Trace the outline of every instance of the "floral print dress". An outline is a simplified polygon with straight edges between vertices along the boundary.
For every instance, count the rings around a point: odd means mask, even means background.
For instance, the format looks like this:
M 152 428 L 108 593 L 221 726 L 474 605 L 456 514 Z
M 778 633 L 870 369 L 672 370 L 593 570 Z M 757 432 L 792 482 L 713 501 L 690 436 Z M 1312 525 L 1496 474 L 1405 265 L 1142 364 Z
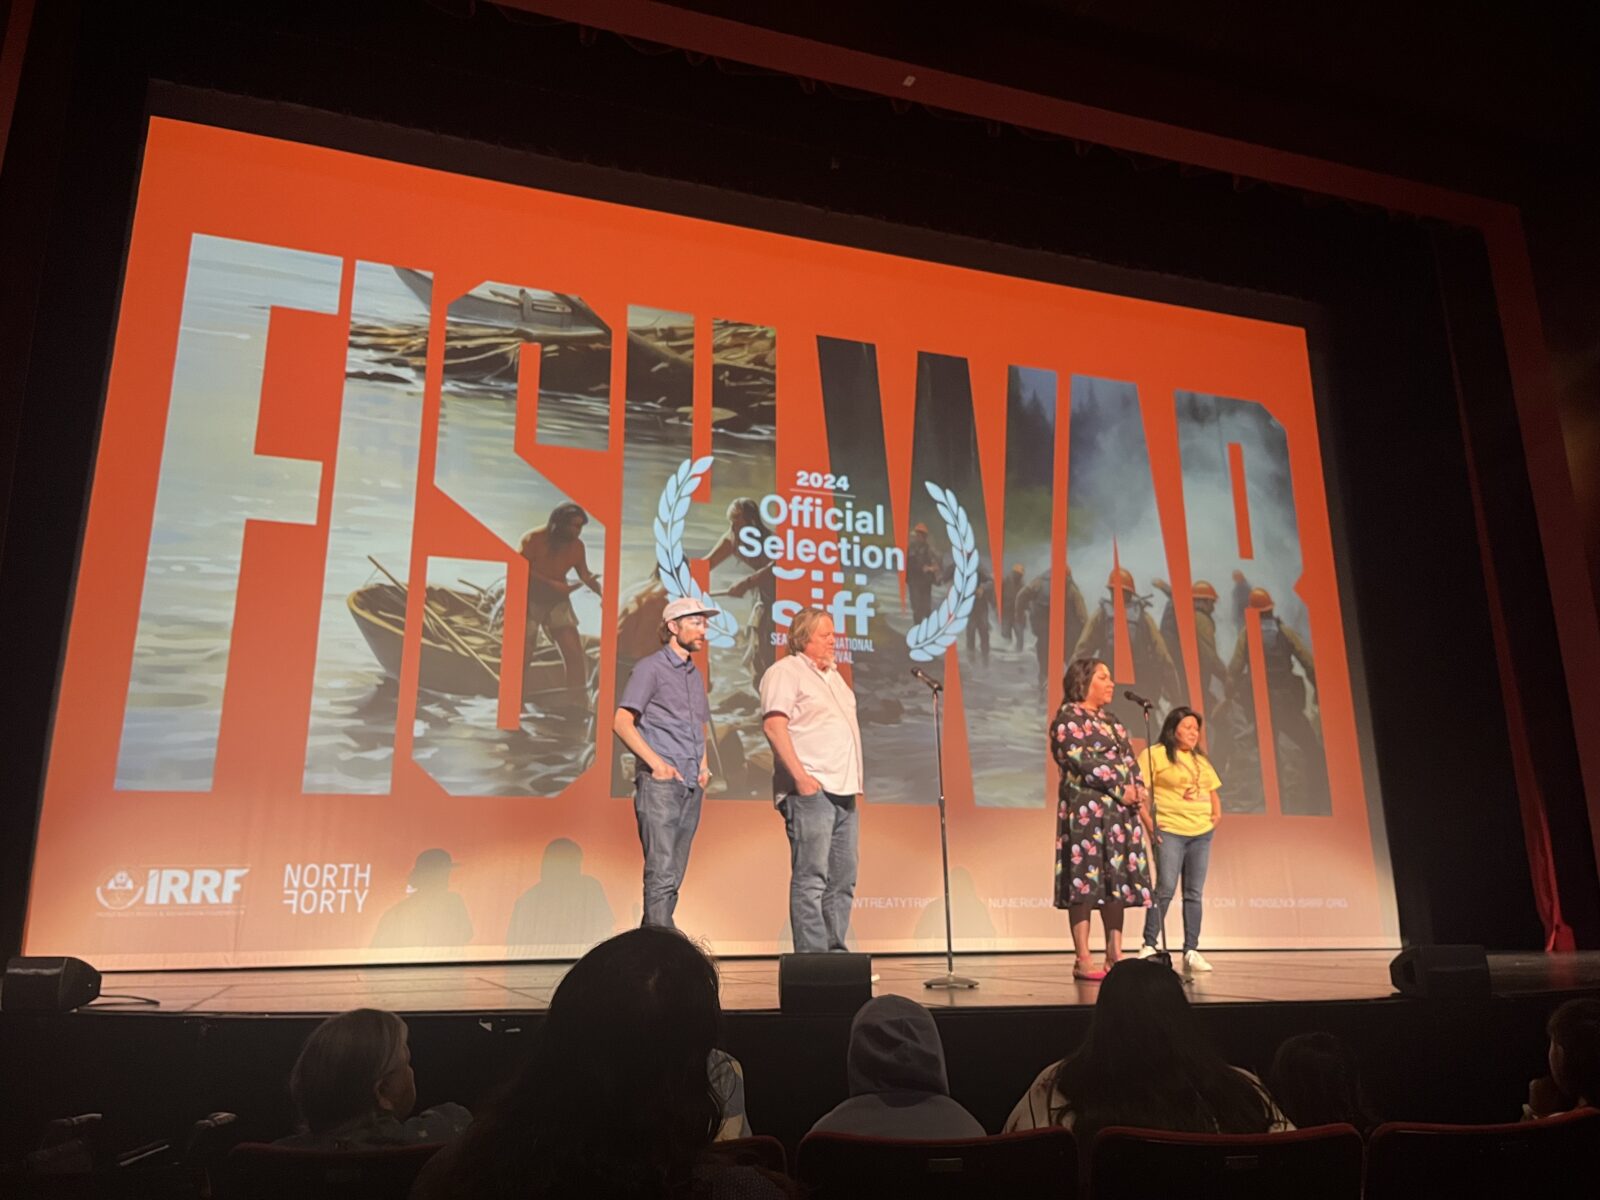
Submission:
M 1050 726 L 1050 750 L 1059 768 L 1054 905 L 1059 908 L 1082 903 L 1102 906 L 1109 900 L 1140 908 L 1152 902 L 1150 866 L 1145 832 L 1135 809 L 1121 802 L 1125 787 L 1142 781 L 1140 771 L 1123 725 L 1073 702 L 1059 708 Z

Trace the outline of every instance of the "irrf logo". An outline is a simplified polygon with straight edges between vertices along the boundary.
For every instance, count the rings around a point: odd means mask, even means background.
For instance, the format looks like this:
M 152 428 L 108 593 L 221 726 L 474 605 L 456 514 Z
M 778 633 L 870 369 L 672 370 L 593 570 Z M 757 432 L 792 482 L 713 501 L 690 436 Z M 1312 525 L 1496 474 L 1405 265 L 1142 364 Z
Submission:
M 95 892 L 103 907 L 116 911 L 125 910 L 141 904 L 145 907 L 221 907 L 235 904 L 242 889 L 242 882 L 250 869 L 245 867 L 211 868 L 153 867 L 146 869 L 143 882 L 137 882 L 132 869 L 118 867 Z

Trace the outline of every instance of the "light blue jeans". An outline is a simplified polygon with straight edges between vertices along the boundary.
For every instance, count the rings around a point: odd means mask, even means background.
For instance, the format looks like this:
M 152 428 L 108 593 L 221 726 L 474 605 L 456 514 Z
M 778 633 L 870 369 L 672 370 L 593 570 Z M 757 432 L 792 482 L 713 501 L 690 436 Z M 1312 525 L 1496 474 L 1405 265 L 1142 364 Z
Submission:
M 678 779 L 656 780 L 648 771 L 636 775 L 634 803 L 639 836 L 644 858 L 643 893 L 643 925 L 676 928 L 673 918 L 680 888 L 685 875 L 693 838 L 700 820 L 703 791 L 696 783 Z
M 784 818 L 791 849 L 790 920 L 796 953 L 845 951 L 857 872 L 859 819 L 857 797 L 820 791 L 811 795 L 787 794 L 778 807 Z
M 1183 952 L 1198 949 L 1203 913 L 1202 895 L 1209 864 L 1213 829 L 1199 835 L 1187 836 L 1161 831 L 1155 848 L 1157 875 L 1156 903 L 1147 909 L 1143 937 L 1144 945 L 1157 946 L 1167 911 L 1182 876 Z

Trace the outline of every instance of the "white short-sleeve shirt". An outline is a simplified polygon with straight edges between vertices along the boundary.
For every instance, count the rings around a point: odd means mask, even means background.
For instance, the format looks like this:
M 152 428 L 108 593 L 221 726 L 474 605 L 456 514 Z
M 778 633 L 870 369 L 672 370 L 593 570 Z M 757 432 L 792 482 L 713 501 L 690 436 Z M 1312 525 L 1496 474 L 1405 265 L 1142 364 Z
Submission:
M 762 715 L 781 714 L 788 718 L 788 731 L 802 767 L 822 784 L 823 790 L 838 795 L 854 795 L 863 791 L 863 759 L 854 692 L 843 680 L 836 665 L 823 670 L 803 653 L 790 653 L 765 671 L 760 684 Z M 777 802 L 794 791 L 794 782 L 776 754 L 774 758 L 774 791 Z

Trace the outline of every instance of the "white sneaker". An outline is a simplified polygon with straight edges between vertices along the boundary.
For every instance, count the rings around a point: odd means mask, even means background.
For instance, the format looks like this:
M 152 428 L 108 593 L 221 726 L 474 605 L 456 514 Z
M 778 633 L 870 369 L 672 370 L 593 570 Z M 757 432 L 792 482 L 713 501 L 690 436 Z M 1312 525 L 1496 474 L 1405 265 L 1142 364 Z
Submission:
M 1142 945 L 1137 954 L 1137 958 L 1141 960 L 1152 957 L 1158 953 L 1158 949 L 1154 946 Z
M 1184 953 L 1183 959 L 1185 972 L 1190 973 L 1210 972 L 1215 968 L 1202 956 L 1198 950 L 1191 950 Z

